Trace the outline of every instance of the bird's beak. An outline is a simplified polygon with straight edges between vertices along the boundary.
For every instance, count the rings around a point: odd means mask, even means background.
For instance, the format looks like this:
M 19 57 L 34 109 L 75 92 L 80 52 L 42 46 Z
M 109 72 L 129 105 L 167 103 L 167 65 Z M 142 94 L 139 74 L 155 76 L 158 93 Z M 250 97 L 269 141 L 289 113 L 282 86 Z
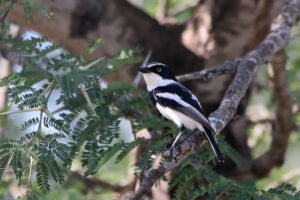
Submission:
M 150 70 L 144 67 L 140 67 L 142 68 L 138 68 L 137 71 L 144 73 L 149 73 L 150 71 Z

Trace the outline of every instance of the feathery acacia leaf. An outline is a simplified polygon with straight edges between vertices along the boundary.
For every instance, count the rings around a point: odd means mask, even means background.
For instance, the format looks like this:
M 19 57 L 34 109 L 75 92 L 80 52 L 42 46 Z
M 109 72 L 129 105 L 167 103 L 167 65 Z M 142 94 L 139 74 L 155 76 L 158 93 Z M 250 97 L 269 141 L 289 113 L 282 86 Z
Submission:
M 6 155 L 1 155 L 0 160 L 0 179 L 1 181 L 5 170 L 9 164 L 9 163 L 11 159 L 12 155 L 8 153 L 4 154 Z
M 37 175 L 36 173 L 37 181 L 38 185 L 41 191 L 41 192 L 46 193 L 50 190 L 49 179 L 49 171 L 48 167 L 45 163 L 45 162 L 38 161 L 36 165 L 36 167 Z
M 22 152 L 18 150 L 14 152 L 12 159 L 12 165 L 14 172 L 14 173 L 16 177 L 19 181 L 19 183 L 23 174 L 23 170 L 22 157 Z
M 13 80 L 17 79 L 19 76 L 17 73 L 13 73 L 1 79 L 0 80 L 0 87 L 2 87 L 8 84 Z

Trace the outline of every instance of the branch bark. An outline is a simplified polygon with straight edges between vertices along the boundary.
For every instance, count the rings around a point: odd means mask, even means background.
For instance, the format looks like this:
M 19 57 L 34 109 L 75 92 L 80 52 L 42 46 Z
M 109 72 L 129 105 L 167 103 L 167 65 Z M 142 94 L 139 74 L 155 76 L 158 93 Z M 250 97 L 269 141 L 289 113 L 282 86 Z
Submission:
M 241 59 L 238 58 L 231 62 L 228 61 L 221 65 L 199 71 L 181 75 L 175 77 L 179 82 L 192 81 L 190 80 L 200 79 L 206 81 L 210 80 L 216 77 L 217 76 L 225 74 L 232 74 L 236 72 L 237 67 L 239 64 Z
M 245 94 L 256 72 L 261 65 L 269 61 L 273 55 L 281 49 L 284 49 L 287 45 L 289 41 L 292 26 L 294 23 L 296 18 L 299 14 L 300 2 L 299 0 L 293 0 L 285 4 L 280 14 L 274 22 L 272 30 L 265 40 L 257 47 L 242 58 L 237 68 L 237 71 L 233 80 L 223 99 L 219 108 L 210 115 L 210 120 L 218 134 L 234 116 L 239 103 Z M 167 172 L 173 169 L 186 157 L 195 151 L 201 145 L 203 140 L 199 134 L 194 134 L 171 151 L 164 152 L 165 157 L 171 156 L 168 161 L 162 164 L 159 168 L 150 170 L 147 174 L 140 188 L 132 195 L 131 200 L 136 200 L 141 199 L 145 192 L 149 191 L 155 182 L 163 175 Z M 278 140 L 274 139 L 272 146 L 274 146 L 272 152 L 279 150 L 276 148 Z
M 245 94 L 256 72 L 262 64 L 267 63 L 273 55 L 281 49 L 285 48 L 288 44 L 291 32 L 291 28 L 295 20 L 299 13 L 299 1 L 294 0 L 286 3 L 281 13 L 278 17 L 273 24 L 273 27 L 270 34 L 267 37 L 259 46 L 250 52 L 242 58 L 237 70 L 236 74 L 231 84 L 226 92 L 220 105 L 218 109 L 210 115 L 210 119 L 215 128 L 217 132 L 220 132 L 234 116 L 236 112 L 237 107 L 239 103 Z
M 121 193 L 124 191 L 129 189 L 130 190 L 134 185 L 134 183 L 130 183 L 124 186 L 116 184 L 112 184 L 108 182 L 101 180 L 93 178 L 89 178 L 85 177 L 78 172 L 74 172 L 72 173 L 72 177 L 73 177 L 80 180 L 81 181 L 85 184 L 84 192 L 86 193 L 89 190 L 99 187 L 106 189 L 111 190 L 115 192 L 119 192 Z

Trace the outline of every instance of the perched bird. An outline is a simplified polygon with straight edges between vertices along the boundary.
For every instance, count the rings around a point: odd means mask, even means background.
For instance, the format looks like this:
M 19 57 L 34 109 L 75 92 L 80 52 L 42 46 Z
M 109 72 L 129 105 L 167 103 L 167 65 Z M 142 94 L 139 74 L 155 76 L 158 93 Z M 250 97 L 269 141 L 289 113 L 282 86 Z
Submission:
M 156 62 L 151 62 L 145 67 L 136 69 L 142 73 L 149 93 L 150 98 L 152 102 L 163 116 L 172 121 L 177 125 L 180 130 L 180 132 L 173 143 L 171 148 L 175 146 L 177 141 L 185 129 L 186 128 L 193 130 L 198 129 L 203 132 L 210 143 L 213 150 L 219 162 L 223 162 L 223 158 L 221 153 L 218 147 L 215 139 L 213 134 L 215 131 L 211 126 L 209 120 L 205 116 L 201 105 L 193 93 L 185 87 L 178 82 L 175 77 L 171 70 L 164 64 Z

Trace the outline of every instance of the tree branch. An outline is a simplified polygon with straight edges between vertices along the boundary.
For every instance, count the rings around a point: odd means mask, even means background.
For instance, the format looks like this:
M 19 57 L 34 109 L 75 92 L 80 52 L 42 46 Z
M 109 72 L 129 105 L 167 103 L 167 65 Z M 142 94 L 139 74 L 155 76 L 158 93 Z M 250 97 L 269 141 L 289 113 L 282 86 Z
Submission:
M 176 78 L 179 82 L 192 81 L 190 80 L 201 79 L 207 81 L 216 77 L 217 76 L 224 74 L 232 74 L 236 72 L 236 69 L 242 59 L 238 58 L 231 62 L 228 61 L 221 65 L 206 69 L 196 72 L 186 74 L 182 75 L 176 76 Z
M 73 177 L 80 180 L 81 181 L 85 184 L 85 190 L 90 190 L 95 188 L 100 187 L 111 190 L 115 192 L 122 192 L 125 190 L 126 190 L 131 187 L 132 183 L 126 184 L 128 185 L 121 186 L 123 185 L 113 184 L 109 183 L 105 181 L 93 178 L 89 178 L 85 177 L 78 172 L 74 172 L 72 173 L 72 177 Z
M 198 147 L 201 146 L 204 140 L 202 135 L 197 131 L 193 134 L 183 142 L 173 148 L 173 152 L 168 151 L 164 152 L 163 157 L 168 160 L 168 161 L 164 163 L 159 167 L 155 169 L 151 169 L 150 171 L 146 172 L 145 171 L 145 176 L 142 184 L 138 190 L 131 196 L 130 200 L 140 200 L 143 196 L 145 193 L 150 192 L 152 187 L 157 180 L 162 176 L 169 171 L 173 169 L 180 164 L 183 159 L 184 159 L 192 153 L 195 152 Z M 174 157 L 170 156 L 174 154 Z
M 273 24 L 273 28 L 271 32 L 263 42 L 256 48 L 243 57 L 238 65 L 236 74 L 230 86 L 225 95 L 219 108 L 210 115 L 210 119 L 218 134 L 234 116 L 238 105 L 242 98 L 245 94 L 256 72 L 262 64 L 268 62 L 273 55 L 281 49 L 285 48 L 289 41 L 292 26 L 294 23 L 296 18 L 299 14 L 299 10 L 300 4 L 299 0 L 294 0 L 285 4 L 280 14 Z M 155 182 L 163 175 L 167 172 L 173 169 L 185 158 L 196 150 L 201 145 L 203 140 L 199 134 L 194 134 L 179 145 L 174 148 L 173 152 L 169 151 L 164 152 L 164 157 L 166 158 L 171 155 L 171 157 L 157 169 L 152 169 L 146 173 L 146 176 L 140 188 L 132 195 L 131 200 L 136 200 L 141 199 L 144 194 L 149 191 Z
M 289 41 L 292 26 L 295 20 L 299 13 L 299 1 L 295 0 L 285 3 L 285 5 L 280 14 L 277 18 L 273 24 L 273 27 L 270 34 L 267 37 L 259 46 L 250 52 L 242 58 L 240 63 L 238 66 L 236 74 L 223 99 L 218 109 L 210 115 L 210 120 L 212 124 L 215 128 L 217 132 L 220 132 L 234 116 L 239 103 L 245 94 L 256 72 L 262 64 L 267 63 L 273 55 L 281 49 L 285 48 Z

